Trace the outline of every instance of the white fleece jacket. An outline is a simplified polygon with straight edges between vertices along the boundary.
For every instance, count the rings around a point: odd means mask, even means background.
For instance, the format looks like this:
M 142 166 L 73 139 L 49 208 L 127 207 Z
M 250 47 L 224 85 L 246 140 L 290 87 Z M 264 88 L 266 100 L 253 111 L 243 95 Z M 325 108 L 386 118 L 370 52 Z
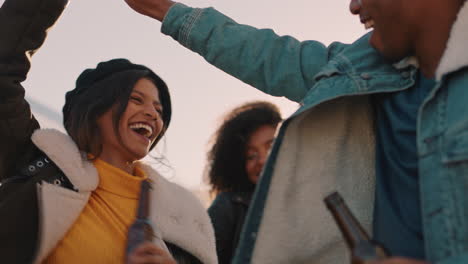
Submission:
M 89 199 L 91 192 L 97 188 L 99 180 L 99 176 L 93 164 L 84 158 L 71 138 L 67 135 L 53 129 L 42 129 L 34 132 L 32 139 L 33 143 L 47 155 L 65 174 L 78 190 L 77 192 L 43 182 L 37 186 L 38 190 L 39 211 L 39 249 L 34 263 L 40 263 L 55 247 L 80 214 Z M 198 258 L 202 263 L 211 264 L 217 264 L 214 233 L 208 214 L 198 199 L 187 190 L 167 180 L 146 164 L 140 163 L 141 167 L 148 175 L 150 179 L 154 181 L 152 194 L 152 208 L 150 217 L 153 222 L 158 224 L 163 239 L 180 247 Z

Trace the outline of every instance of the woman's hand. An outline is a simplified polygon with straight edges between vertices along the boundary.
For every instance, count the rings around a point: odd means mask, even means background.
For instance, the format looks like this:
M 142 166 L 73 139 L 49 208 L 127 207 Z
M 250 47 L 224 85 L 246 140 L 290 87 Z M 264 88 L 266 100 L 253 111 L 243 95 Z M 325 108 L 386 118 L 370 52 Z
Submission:
M 124 0 L 128 5 L 137 12 L 144 15 L 151 17 L 157 20 L 162 21 L 166 14 L 169 9 L 175 2 L 168 0 Z
M 170 254 L 170 253 L 162 249 L 154 244 L 150 242 L 144 242 L 135 248 L 128 258 L 128 264 L 177 264 L 176 262 Z
M 377 261 L 373 261 L 368 264 L 429 264 L 428 262 L 417 260 L 399 257 L 393 257 L 388 259 Z

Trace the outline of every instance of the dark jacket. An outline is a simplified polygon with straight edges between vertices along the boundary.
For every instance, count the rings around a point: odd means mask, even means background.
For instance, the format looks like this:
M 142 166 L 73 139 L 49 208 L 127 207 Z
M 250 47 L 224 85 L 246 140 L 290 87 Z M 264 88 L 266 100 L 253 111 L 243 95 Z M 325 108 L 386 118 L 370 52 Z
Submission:
M 40 232 L 39 221 L 40 215 L 44 214 L 44 208 L 39 208 L 40 201 L 38 197 L 43 197 L 44 189 L 53 190 L 75 197 L 88 197 L 93 188 L 82 188 L 78 190 L 73 184 L 68 172 L 63 170 L 64 164 L 82 161 L 65 162 L 54 164 L 54 156 L 47 155 L 43 147 L 37 147 L 37 142 L 33 142 L 35 132 L 40 126 L 32 114 L 29 105 L 24 97 L 25 91 L 20 82 L 25 80 L 30 67 L 30 58 L 43 43 L 46 37 L 47 29 L 53 25 L 64 9 L 68 0 L 30 0 L 26 1 L 6 0 L 0 10 L 0 143 L 0 263 L 30 263 L 41 261 L 38 256 L 40 251 L 49 252 L 43 248 Z M 170 250 L 179 263 L 201 263 L 196 257 L 172 243 L 167 243 Z M 52 147 L 59 143 L 46 140 L 47 146 Z M 186 195 L 187 200 L 193 198 Z M 204 211 L 200 204 L 200 211 Z M 170 187 L 175 188 L 179 191 L 179 187 Z M 61 225 L 63 220 L 58 220 Z
M 242 228 L 248 209 L 252 193 L 226 192 L 222 192 L 217 196 L 208 210 L 208 213 L 211 218 L 215 231 L 217 253 L 218 257 L 218 262 L 221 264 L 230 263 L 235 252 L 241 234 Z
M 34 164 L 42 155 L 41 151 L 32 144 L 31 137 L 33 131 L 39 128 L 39 124 L 31 113 L 30 107 L 24 98 L 24 90 L 20 83 L 25 80 L 30 67 L 29 59 L 44 42 L 46 35 L 46 30 L 51 27 L 62 12 L 67 1 L 63 0 L 37 1 L 7 1 L 3 5 L 0 11 L 0 131 L 0 180 L 20 176 L 22 169 Z M 21 180 L 5 183 L 0 188 L 0 253 L 2 263 L 31 263 L 36 251 L 38 223 L 37 222 L 38 214 L 36 190 L 36 184 L 44 180 L 52 182 L 61 177 L 60 172 L 55 166 L 49 166 L 32 180 L 25 182 Z

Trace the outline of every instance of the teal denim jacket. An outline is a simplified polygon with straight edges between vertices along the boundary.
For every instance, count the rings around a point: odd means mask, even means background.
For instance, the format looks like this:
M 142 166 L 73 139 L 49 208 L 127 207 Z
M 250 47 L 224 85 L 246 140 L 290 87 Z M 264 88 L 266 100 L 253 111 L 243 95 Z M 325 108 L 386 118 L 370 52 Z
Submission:
M 299 41 L 289 36 L 278 36 L 270 29 L 258 29 L 237 23 L 211 8 L 196 9 L 177 4 L 170 9 L 163 22 L 162 32 L 170 36 L 186 47 L 198 53 L 213 65 L 264 92 L 276 96 L 284 96 L 301 104 L 300 108 L 282 125 L 254 197 L 234 263 L 250 263 L 272 180 L 272 176 L 288 125 L 298 116 L 322 104 L 333 100 L 403 90 L 413 86 L 415 82 L 416 67 L 406 60 L 394 65 L 387 64 L 368 43 L 369 34 L 351 44 L 334 43 L 327 47 L 317 41 Z M 437 84 L 425 100 L 418 113 L 417 130 L 417 145 L 419 161 L 421 202 L 425 245 L 427 260 L 434 263 L 468 263 L 468 57 L 467 52 L 461 53 L 460 45 L 466 47 L 468 40 L 457 31 L 468 29 L 466 19 L 459 19 L 454 29 L 448 47 L 437 73 Z M 461 10 L 466 13 L 467 5 Z

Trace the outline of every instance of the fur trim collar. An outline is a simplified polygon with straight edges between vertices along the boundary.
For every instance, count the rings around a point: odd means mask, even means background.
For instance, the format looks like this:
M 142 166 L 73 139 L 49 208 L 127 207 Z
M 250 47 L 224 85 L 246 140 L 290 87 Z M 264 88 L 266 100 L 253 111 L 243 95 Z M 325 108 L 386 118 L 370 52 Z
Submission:
M 439 80 L 446 74 L 457 70 L 468 65 L 468 52 L 466 52 L 466 47 L 468 43 L 467 39 L 468 33 L 468 1 L 465 1 L 464 5 L 460 10 L 457 19 L 453 25 L 449 40 L 448 40 L 446 49 L 444 54 L 442 58 L 436 71 L 436 79 Z
M 170 182 L 149 166 L 139 161 L 139 166 L 145 171 L 150 179 L 154 182 L 152 192 L 151 219 L 154 224 L 159 227 L 163 239 L 168 242 L 175 244 L 184 249 L 190 249 L 191 253 L 204 263 L 216 263 L 214 232 L 209 218 L 204 208 L 199 200 L 191 193 L 182 187 Z
M 49 156 L 52 161 L 63 171 L 78 190 L 78 193 L 56 186 L 43 183 L 39 188 L 39 207 L 41 211 L 40 250 L 35 263 L 38 263 L 53 250 L 57 243 L 61 240 L 86 204 L 90 193 L 97 188 L 99 180 L 97 171 L 91 162 L 86 159 L 69 136 L 54 129 L 41 129 L 34 132 L 32 138 L 34 144 Z M 211 264 L 217 263 L 214 234 L 209 217 L 201 203 L 195 196 L 182 187 L 170 182 L 160 175 L 151 167 L 141 162 L 137 163 L 144 170 L 153 182 L 151 220 L 160 230 L 163 240 L 175 244 L 192 254 L 204 263 Z
M 34 132 L 32 136 L 32 140 L 35 145 L 45 153 L 47 154 L 50 159 L 54 161 L 57 166 L 61 169 L 75 187 L 81 192 L 88 192 L 96 189 L 99 183 L 99 179 L 97 171 L 91 162 L 87 161 L 83 153 L 80 152 L 72 139 L 67 135 L 55 129 L 39 129 Z

